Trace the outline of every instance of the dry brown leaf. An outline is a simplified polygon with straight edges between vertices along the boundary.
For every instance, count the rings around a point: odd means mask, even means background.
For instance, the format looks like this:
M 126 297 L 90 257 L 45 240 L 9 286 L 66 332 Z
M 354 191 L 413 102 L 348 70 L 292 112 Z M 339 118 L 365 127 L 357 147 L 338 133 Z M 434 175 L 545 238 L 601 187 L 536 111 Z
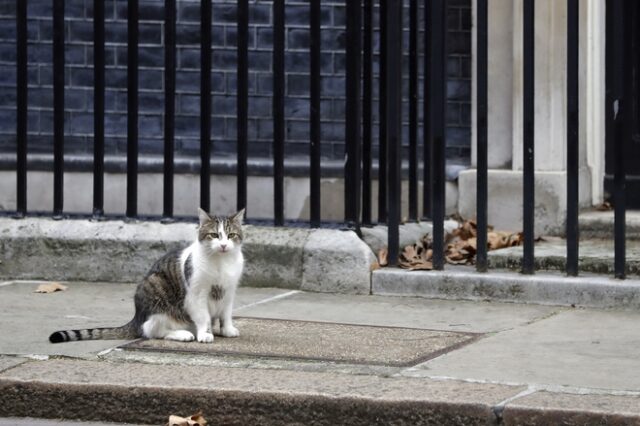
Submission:
M 417 243 L 415 244 L 406 246 L 400 255 L 398 265 L 402 268 L 412 270 L 430 270 L 434 268 L 431 261 L 426 258 L 432 254 L 432 250 L 426 250 L 421 244 Z
M 166 426 L 207 426 L 207 421 L 203 418 L 201 413 L 197 413 L 187 418 L 174 415 L 169 416 L 169 421 Z
M 611 203 L 607 201 L 606 201 L 595 207 L 595 210 L 600 211 L 608 211 L 613 210 L 613 207 Z
M 68 287 L 60 283 L 56 282 L 52 282 L 52 283 L 43 284 L 39 285 L 37 289 L 33 292 L 38 293 L 53 293 L 59 291 L 64 291 L 68 289 Z
M 384 267 L 388 265 L 388 249 L 385 247 L 379 250 L 378 255 L 378 263 L 380 267 Z
M 371 272 L 377 270 L 381 268 L 380 264 L 376 261 L 374 261 L 370 266 L 370 270 Z

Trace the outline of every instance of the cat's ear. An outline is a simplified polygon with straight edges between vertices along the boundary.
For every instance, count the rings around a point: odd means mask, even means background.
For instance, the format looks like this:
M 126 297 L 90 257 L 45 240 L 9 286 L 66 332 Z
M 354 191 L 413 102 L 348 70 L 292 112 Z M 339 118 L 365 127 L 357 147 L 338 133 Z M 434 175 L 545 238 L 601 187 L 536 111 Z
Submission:
M 245 212 L 245 208 L 242 208 L 242 209 L 230 217 L 230 220 L 238 224 L 238 225 L 242 225 Z
M 198 211 L 199 223 L 201 226 L 205 223 L 211 221 L 211 218 L 209 214 L 201 208 L 198 208 Z

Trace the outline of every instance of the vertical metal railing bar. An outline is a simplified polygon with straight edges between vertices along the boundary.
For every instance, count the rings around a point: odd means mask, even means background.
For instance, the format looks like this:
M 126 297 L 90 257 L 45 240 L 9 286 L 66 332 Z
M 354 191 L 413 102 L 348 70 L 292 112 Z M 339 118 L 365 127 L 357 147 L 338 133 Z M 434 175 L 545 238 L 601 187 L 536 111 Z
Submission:
M 65 0 L 54 0 L 53 5 L 53 82 L 54 124 L 53 133 L 54 175 L 53 212 L 54 218 L 61 218 L 63 211 L 63 191 L 64 169 L 64 126 L 65 122 L 64 111 L 65 62 L 65 25 L 64 20 L 65 4 Z
M 173 215 L 173 204 L 174 186 L 173 182 L 174 174 L 175 125 L 175 103 L 176 81 L 176 0 L 165 0 L 165 8 L 164 35 L 165 52 L 164 75 L 165 96 L 164 125 L 164 153 L 163 218 L 171 218 Z
M 425 25 L 424 34 L 424 52 L 423 107 L 423 197 L 422 214 L 424 219 L 432 218 L 432 164 L 431 123 L 431 101 L 430 97 L 431 57 L 431 46 L 432 28 L 430 24 L 431 20 L 431 11 L 430 2 L 426 0 L 424 6 L 424 21 Z
M 631 76 L 631 68 L 628 57 L 630 53 L 629 47 L 631 42 L 630 37 L 632 33 L 628 15 L 629 2 L 622 0 L 613 0 L 612 9 L 614 27 L 613 32 L 613 71 L 614 75 L 612 79 L 613 104 L 607 107 L 612 109 L 614 130 L 614 168 L 613 191 L 614 217 L 614 276 L 619 279 L 624 279 L 626 274 L 625 269 L 626 247 L 625 235 L 626 205 L 626 188 L 625 163 L 624 158 L 627 139 L 630 135 L 628 132 L 630 104 L 629 93 L 629 80 Z
M 409 193 L 408 197 L 409 209 L 409 219 L 414 221 L 418 219 L 418 166 L 417 149 L 418 129 L 418 57 L 417 53 L 418 37 L 418 7 L 417 0 L 410 0 L 409 17 L 409 105 Z
M 476 161 L 477 181 L 477 196 L 476 200 L 477 220 L 477 243 L 476 268 L 478 272 L 487 272 L 487 260 L 488 204 L 488 127 L 488 48 L 488 0 L 477 0 L 477 27 L 476 74 L 477 78 L 476 91 L 477 137 Z
M 274 183 L 274 222 L 276 226 L 284 226 L 284 161 L 285 127 L 284 101 L 285 93 L 285 63 L 284 59 L 285 45 L 285 0 L 274 0 L 273 5 L 273 117 L 274 121 L 273 128 Z
M 239 0 L 237 10 L 237 204 L 237 209 L 246 208 L 247 200 L 247 168 L 248 146 L 248 37 L 249 9 L 248 0 Z
M 373 0 L 364 0 L 363 15 L 363 40 L 362 75 L 362 147 L 362 221 L 364 225 L 372 225 L 372 203 L 371 199 L 372 175 L 371 171 L 372 167 L 372 124 L 373 54 Z
M 579 235 L 578 215 L 579 207 L 579 103 L 579 0 L 567 0 L 567 119 L 567 204 L 566 237 L 567 249 L 566 271 L 567 275 L 575 277 L 578 273 Z
M 386 85 L 387 95 L 388 187 L 388 259 L 390 265 L 396 265 L 398 261 L 399 249 L 399 227 L 401 212 L 401 158 L 402 136 L 402 60 L 403 48 L 402 33 L 403 29 L 402 22 L 403 0 L 388 0 L 385 17 L 387 30 L 386 36 L 387 62 L 387 81 Z
M 28 84 L 27 27 L 27 0 L 16 0 L 16 83 L 17 96 L 16 151 L 17 156 L 16 169 L 16 217 L 24 217 L 27 212 L 27 124 L 28 102 Z
M 388 60 L 387 59 L 387 39 L 386 35 L 387 31 L 386 14 L 388 0 L 380 0 L 379 5 L 379 23 L 380 27 L 379 34 L 380 45 L 379 56 L 379 122 L 378 177 L 378 223 L 386 223 L 387 219 L 387 98 L 386 81 Z
M 311 227 L 319 227 L 321 219 L 321 72 L 321 4 L 320 0 L 311 0 L 310 5 L 310 223 Z
M 94 0 L 93 5 L 93 20 L 94 42 L 93 48 L 94 62 L 94 113 L 93 118 L 94 122 L 93 159 L 93 217 L 101 217 L 104 213 L 104 136 L 105 130 L 104 126 L 105 104 L 105 26 L 104 21 L 105 17 L 104 0 Z
M 446 106 L 447 49 L 446 38 L 446 16 L 447 4 L 446 0 L 434 0 L 430 2 L 431 8 L 431 25 L 432 29 L 431 46 L 431 56 L 432 66 L 430 80 L 431 119 L 432 169 L 433 187 L 432 191 L 433 247 L 433 267 L 437 270 L 444 270 L 444 226 L 445 204 L 445 156 L 446 132 L 445 128 Z
M 138 19 L 139 9 L 138 0 L 128 0 L 127 17 L 128 34 L 127 51 L 128 58 L 127 63 L 127 113 L 127 193 L 126 216 L 130 218 L 137 216 L 138 152 L 138 38 Z
M 522 267 L 522 273 L 531 275 L 534 271 L 534 216 L 535 209 L 534 162 L 534 116 L 535 112 L 534 83 L 534 8 L 535 0 L 524 0 L 523 7 L 523 86 L 524 90 L 523 97 L 523 227 L 524 241 Z
M 354 1 L 346 0 L 346 109 L 345 142 L 346 146 L 345 177 L 345 221 L 351 226 L 358 227 L 360 222 L 361 180 L 361 103 L 360 92 L 361 70 L 361 8 L 360 1 Z
M 211 0 L 201 0 L 201 27 L 200 25 L 201 38 L 200 55 L 201 53 L 200 92 L 200 155 L 201 159 L 200 166 L 200 207 L 206 211 L 210 211 L 210 173 L 211 139 L 211 114 L 212 110 L 211 101 L 211 69 L 212 65 L 211 50 L 211 37 L 212 9 Z

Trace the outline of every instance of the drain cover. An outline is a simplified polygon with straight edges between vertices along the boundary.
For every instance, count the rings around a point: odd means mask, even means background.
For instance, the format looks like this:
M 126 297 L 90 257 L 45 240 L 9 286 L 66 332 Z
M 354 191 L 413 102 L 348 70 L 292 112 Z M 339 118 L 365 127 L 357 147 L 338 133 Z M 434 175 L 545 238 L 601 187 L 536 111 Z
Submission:
M 178 342 L 163 340 L 140 340 L 121 346 L 126 350 L 158 351 L 251 357 L 262 357 L 295 360 L 310 360 L 357 364 L 381 365 L 402 367 L 414 365 L 460 347 L 478 338 L 478 334 L 390 327 L 382 327 L 286 320 L 238 318 L 234 321 L 241 334 L 240 338 L 229 338 L 217 337 L 212 344 L 206 344 L 194 342 Z

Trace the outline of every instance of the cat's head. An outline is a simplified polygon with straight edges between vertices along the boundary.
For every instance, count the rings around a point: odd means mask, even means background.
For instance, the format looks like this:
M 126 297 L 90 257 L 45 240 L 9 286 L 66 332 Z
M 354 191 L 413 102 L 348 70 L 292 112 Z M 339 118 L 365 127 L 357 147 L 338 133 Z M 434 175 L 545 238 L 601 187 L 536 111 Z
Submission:
M 223 217 L 213 216 L 199 208 L 198 241 L 208 254 L 222 254 L 231 253 L 241 248 L 243 238 L 242 225 L 244 213 L 244 209 L 228 217 Z

